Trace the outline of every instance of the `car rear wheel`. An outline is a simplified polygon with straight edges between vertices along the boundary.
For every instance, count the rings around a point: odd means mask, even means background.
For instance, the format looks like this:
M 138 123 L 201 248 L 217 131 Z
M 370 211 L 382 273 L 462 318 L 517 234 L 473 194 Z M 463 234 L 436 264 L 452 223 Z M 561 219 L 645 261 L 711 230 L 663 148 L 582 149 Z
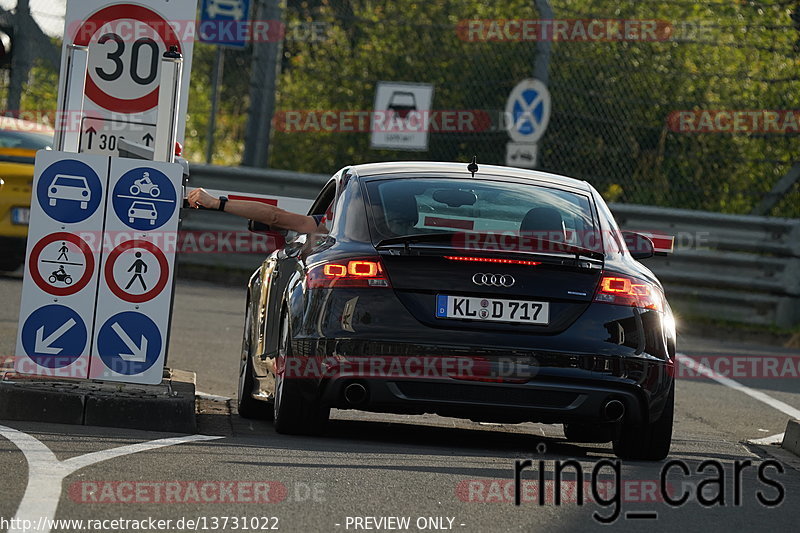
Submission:
M 671 442 L 674 411 L 674 382 L 668 396 L 667 402 L 661 415 L 657 420 L 645 426 L 635 426 L 623 424 L 617 437 L 613 442 L 613 448 L 616 455 L 621 459 L 657 461 L 666 458 L 669 452 Z
M 306 398 L 302 393 L 298 379 L 290 377 L 287 379 L 285 373 L 287 359 L 292 357 L 288 316 L 284 314 L 281 321 L 280 337 L 276 365 L 274 415 L 274 423 L 276 432 L 283 434 L 298 435 L 312 435 L 322 433 L 327 425 L 330 409 L 322 407 L 316 399 L 312 401 Z
M 256 400 L 252 398 L 252 392 L 254 389 L 254 379 L 252 374 L 251 355 L 251 318 L 250 303 L 248 302 L 247 307 L 242 349 L 242 354 L 239 372 L 239 378 L 237 404 L 238 414 L 244 418 L 250 418 L 271 419 L 272 415 L 272 407 L 267 403 Z

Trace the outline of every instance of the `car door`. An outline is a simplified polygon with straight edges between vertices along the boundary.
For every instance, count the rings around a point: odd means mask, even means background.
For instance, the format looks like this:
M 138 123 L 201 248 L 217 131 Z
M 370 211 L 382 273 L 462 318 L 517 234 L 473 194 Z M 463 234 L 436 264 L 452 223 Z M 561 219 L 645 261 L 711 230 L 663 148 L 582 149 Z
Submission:
M 268 355 L 276 352 L 280 329 L 281 312 L 284 306 L 288 284 L 302 280 L 305 275 L 304 252 L 319 240 L 319 236 L 304 234 L 297 234 L 287 239 L 286 246 L 272 254 L 263 267 L 268 275 L 264 280 L 264 312 L 262 316 L 263 324 L 263 353 Z M 328 213 L 332 213 L 338 188 L 338 172 L 325 186 L 309 210 L 308 215 L 324 215 Z M 264 362 L 270 372 L 274 372 L 273 358 L 267 357 Z

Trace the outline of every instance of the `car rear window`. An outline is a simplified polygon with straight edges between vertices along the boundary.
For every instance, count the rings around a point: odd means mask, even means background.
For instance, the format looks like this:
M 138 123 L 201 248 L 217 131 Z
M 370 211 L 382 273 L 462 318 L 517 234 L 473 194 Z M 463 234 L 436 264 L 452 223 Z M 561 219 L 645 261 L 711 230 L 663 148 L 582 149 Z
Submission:
M 374 241 L 405 236 L 438 232 L 522 233 L 536 233 L 542 238 L 575 244 L 581 244 L 581 236 L 595 229 L 591 206 L 588 196 L 555 188 L 512 182 L 464 179 L 434 178 L 404 178 L 406 179 L 376 180 L 367 182 Z

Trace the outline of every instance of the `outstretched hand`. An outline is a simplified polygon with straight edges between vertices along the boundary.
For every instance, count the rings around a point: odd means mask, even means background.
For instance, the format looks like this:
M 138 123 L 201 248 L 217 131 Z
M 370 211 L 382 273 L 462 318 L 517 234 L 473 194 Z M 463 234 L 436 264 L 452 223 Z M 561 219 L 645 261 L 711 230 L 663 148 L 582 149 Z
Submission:
M 191 191 L 187 197 L 190 207 L 197 208 L 202 207 L 210 209 L 217 209 L 219 205 L 219 199 L 215 198 L 202 188 L 198 188 Z

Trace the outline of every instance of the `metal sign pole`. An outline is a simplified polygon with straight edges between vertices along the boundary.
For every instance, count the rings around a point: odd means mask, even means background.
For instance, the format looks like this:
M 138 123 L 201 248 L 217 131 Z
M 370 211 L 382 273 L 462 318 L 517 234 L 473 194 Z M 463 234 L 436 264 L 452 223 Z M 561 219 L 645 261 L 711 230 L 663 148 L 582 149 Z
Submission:
M 83 112 L 84 92 L 88 65 L 89 51 L 88 46 L 69 44 L 67 48 L 67 54 L 65 74 L 66 78 L 62 99 L 59 103 L 54 143 L 56 151 L 78 152 L 80 143 L 80 122 Z
M 183 57 L 178 51 L 177 47 L 173 47 L 163 55 L 159 95 L 157 126 L 155 144 L 154 161 L 160 161 L 173 162 L 175 155 L 175 145 L 177 138 L 177 132 L 179 113 L 178 113 L 180 98 Z

